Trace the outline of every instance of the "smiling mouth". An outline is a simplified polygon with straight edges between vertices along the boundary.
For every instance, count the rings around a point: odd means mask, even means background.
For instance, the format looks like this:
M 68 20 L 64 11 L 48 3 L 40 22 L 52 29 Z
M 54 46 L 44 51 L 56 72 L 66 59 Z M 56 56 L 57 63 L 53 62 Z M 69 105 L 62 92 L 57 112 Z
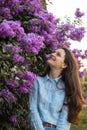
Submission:
M 52 59 L 54 61 L 57 59 L 53 56 L 51 56 L 47 59 Z

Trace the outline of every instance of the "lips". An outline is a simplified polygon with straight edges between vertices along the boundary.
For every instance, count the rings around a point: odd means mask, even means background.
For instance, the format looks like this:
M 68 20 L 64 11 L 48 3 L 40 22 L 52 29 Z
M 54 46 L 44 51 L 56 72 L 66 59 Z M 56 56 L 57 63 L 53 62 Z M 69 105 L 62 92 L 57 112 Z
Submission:
M 52 55 L 50 55 L 48 59 L 52 59 L 53 61 L 57 60 L 55 59 L 57 58 Z

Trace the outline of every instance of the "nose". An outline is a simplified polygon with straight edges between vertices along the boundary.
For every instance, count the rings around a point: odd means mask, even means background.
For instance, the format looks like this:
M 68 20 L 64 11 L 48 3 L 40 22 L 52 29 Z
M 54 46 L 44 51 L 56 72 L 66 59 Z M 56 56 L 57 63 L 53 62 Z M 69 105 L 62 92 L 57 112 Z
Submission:
M 55 52 L 52 52 L 51 55 L 54 56 L 55 56 Z
M 54 60 L 56 60 L 56 56 L 55 53 L 51 53 L 51 56 L 50 57 Z

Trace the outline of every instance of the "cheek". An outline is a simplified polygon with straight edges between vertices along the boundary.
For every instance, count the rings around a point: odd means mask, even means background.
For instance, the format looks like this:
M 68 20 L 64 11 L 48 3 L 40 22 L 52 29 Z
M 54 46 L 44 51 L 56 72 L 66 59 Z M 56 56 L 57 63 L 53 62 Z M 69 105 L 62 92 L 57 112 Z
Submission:
M 57 61 L 55 65 L 61 68 L 63 64 L 63 62 L 64 61 L 60 60 L 58 61 Z

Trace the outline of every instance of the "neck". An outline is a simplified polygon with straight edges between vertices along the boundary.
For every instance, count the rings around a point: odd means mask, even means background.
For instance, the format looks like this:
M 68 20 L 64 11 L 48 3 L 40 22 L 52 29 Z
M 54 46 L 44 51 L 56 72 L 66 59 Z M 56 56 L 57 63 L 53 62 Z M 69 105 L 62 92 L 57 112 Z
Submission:
M 61 70 L 50 70 L 49 77 L 52 79 L 59 77 L 61 74 Z

